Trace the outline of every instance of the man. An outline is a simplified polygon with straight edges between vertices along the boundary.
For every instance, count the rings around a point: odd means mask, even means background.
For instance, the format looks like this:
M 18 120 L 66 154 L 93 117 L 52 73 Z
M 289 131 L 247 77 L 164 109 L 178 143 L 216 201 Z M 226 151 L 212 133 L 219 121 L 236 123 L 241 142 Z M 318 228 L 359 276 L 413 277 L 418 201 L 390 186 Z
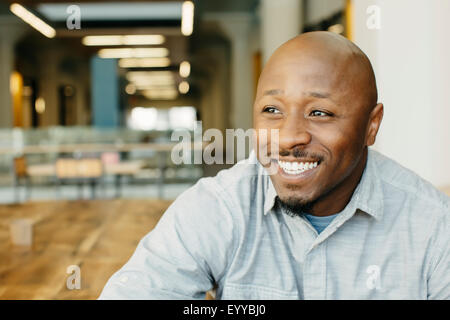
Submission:
M 270 140 L 266 141 L 270 164 L 242 162 L 212 178 L 204 178 L 177 199 L 162 217 L 156 228 L 143 238 L 128 263 L 109 280 L 101 295 L 100 299 L 203 299 L 206 292 L 215 286 L 217 299 L 450 299 L 449 250 L 449 199 L 415 174 L 377 152 L 367 149 L 374 143 L 383 115 L 383 105 L 377 102 L 377 92 L 374 74 L 369 60 L 359 48 L 343 37 L 327 32 L 304 33 L 282 45 L 269 60 L 260 77 L 254 107 L 254 129 L 279 129 L 279 141 L 274 141 L 278 151 L 270 149 Z M 266 174 L 269 165 L 277 169 L 276 174 Z M 253 158 L 261 155 L 252 153 Z

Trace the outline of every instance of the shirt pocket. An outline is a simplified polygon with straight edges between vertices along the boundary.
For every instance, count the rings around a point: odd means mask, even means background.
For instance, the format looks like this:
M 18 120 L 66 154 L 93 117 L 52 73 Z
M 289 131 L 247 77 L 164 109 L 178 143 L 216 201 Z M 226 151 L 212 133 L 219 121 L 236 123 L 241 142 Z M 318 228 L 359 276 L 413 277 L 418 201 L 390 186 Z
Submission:
M 298 292 L 294 291 L 287 291 L 263 286 L 247 284 L 239 284 L 229 283 L 224 285 L 224 287 L 221 299 L 226 300 L 295 300 L 299 299 Z

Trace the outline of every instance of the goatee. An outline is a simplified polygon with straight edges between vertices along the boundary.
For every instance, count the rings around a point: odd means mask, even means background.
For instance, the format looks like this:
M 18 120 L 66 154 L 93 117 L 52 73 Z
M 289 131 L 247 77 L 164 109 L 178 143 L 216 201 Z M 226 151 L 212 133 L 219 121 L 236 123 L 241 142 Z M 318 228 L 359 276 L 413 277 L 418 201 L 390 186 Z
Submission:
M 281 200 L 278 196 L 276 196 L 275 203 L 279 208 L 281 208 L 282 212 L 292 217 L 300 216 L 304 214 L 308 214 L 312 212 L 311 211 L 315 203 L 315 201 L 303 202 L 301 200 L 294 198 L 289 198 L 285 200 Z

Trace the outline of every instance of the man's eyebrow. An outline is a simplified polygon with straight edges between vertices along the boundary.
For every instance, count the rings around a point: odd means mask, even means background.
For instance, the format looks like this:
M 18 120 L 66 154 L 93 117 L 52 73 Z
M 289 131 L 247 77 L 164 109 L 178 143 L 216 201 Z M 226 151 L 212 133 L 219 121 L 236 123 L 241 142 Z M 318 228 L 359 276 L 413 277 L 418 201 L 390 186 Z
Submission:
M 279 89 L 270 89 L 272 90 L 267 90 L 263 92 L 263 95 L 276 95 L 283 94 L 284 92 L 283 90 Z
M 329 93 L 317 92 L 307 92 L 306 95 L 307 96 L 323 99 L 330 99 L 330 95 Z

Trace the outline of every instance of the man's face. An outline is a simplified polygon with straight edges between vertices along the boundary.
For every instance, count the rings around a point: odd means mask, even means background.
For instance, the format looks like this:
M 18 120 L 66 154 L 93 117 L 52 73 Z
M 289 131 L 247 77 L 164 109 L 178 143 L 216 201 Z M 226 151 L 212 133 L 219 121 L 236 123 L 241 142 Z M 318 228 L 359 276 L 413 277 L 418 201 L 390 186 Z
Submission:
M 278 195 L 282 201 L 291 205 L 302 205 L 310 203 L 344 185 L 364 160 L 362 156 L 366 145 L 367 127 L 370 115 L 369 107 L 363 93 L 364 89 L 355 77 L 348 76 L 354 67 L 337 57 L 328 56 L 317 58 L 311 55 L 281 55 L 283 56 L 271 60 L 266 67 L 260 79 L 254 106 L 254 129 L 278 129 L 279 133 L 278 152 L 270 150 L 270 132 L 266 147 L 268 154 L 277 171 L 271 178 Z M 257 139 L 259 148 L 264 147 Z

